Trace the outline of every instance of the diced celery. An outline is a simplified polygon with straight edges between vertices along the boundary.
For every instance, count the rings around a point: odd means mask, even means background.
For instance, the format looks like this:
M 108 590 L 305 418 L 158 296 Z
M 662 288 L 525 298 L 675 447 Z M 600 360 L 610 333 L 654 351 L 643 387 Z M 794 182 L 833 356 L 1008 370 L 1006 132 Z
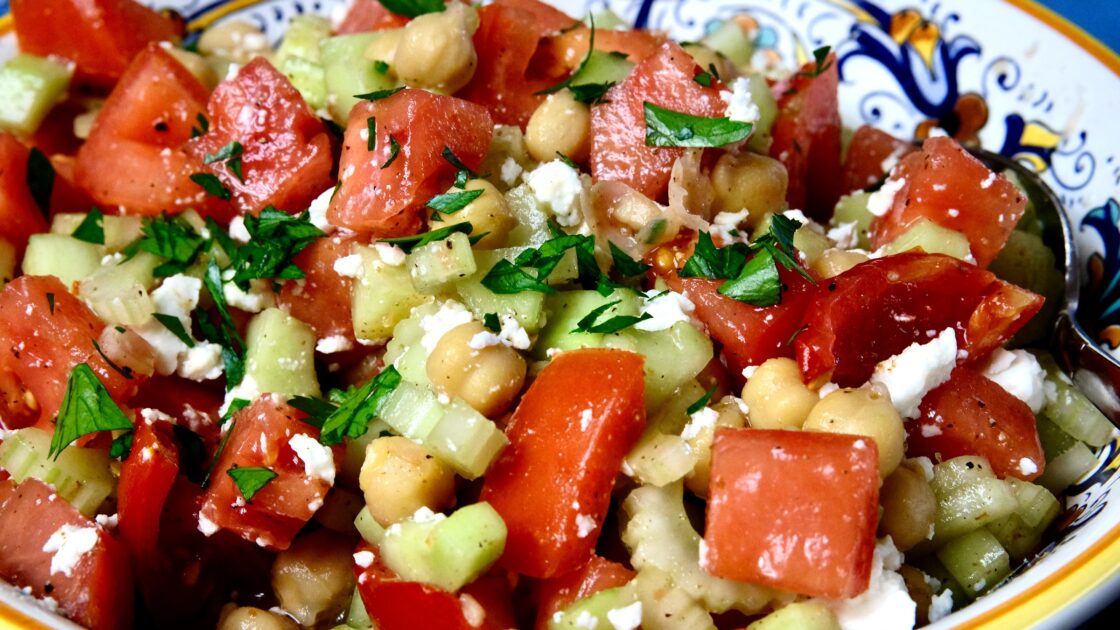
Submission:
M 53 486 L 59 496 L 68 501 L 86 516 L 92 517 L 104 501 L 115 490 L 115 480 L 109 468 L 109 458 L 105 449 L 70 446 L 63 450 L 56 460 L 49 456 L 51 437 L 43 430 L 36 428 L 25 428 L 12 433 L 0 443 L 0 466 L 18 483 L 29 477 L 37 479 Z
M 1065 286 L 1063 274 L 1059 270 L 1054 253 L 1037 235 L 1019 230 L 1013 230 L 994 261 L 989 265 L 989 270 L 1002 279 L 1044 296 L 1046 300 L 1040 313 L 1031 319 L 1015 338 L 1016 342 L 1021 344 L 1041 340 L 1048 337 L 1053 327 L 1053 323 L 1061 304 Z
M 1090 449 L 1080 442 L 1075 442 L 1068 450 L 1048 462 L 1044 471 L 1037 481 L 1041 485 L 1057 495 L 1064 492 L 1069 486 L 1083 478 L 1098 465 L 1098 460 Z
M 633 68 L 635 64 L 625 58 L 607 51 L 593 50 L 586 64 L 573 76 L 570 83 L 574 85 L 617 83 L 625 79 Z
M 5 95 L 0 101 L 0 129 L 14 132 L 21 135 L 30 135 L 36 131 L 43 120 L 54 106 L 65 99 L 73 68 L 52 59 L 19 53 L 0 66 L 0 94 Z
M 104 247 L 106 252 L 111 253 L 118 252 L 141 236 L 142 218 L 135 215 L 103 215 L 102 223 L 105 239 Z M 50 232 L 70 236 L 86 218 L 87 213 L 60 213 L 53 216 Z
M 679 435 L 674 435 L 653 431 L 645 433 L 626 457 L 625 462 L 633 472 L 633 476 L 641 483 L 661 487 L 681 479 L 692 470 L 696 462 L 696 455 Z
M 336 485 L 326 496 L 321 507 L 314 512 L 313 519 L 320 525 L 335 532 L 345 535 L 352 535 L 355 529 L 355 521 L 359 513 L 365 506 L 364 498 L 361 494 Z
M 649 332 L 630 328 L 623 331 L 621 335 L 609 336 L 605 345 L 634 351 L 645 356 L 645 396 L 647 409 L 652 409 L 663 403 L 677 388 L 695 377 L 712 359 L 714 350 L 710 338 L 687 322 L 676 322 L 666 330 Z M 625 339 L 630 344 L 618 344 L 619 337 Z M 542 345 L 539 341 L 537 347 Z
M 977 481 L 996 478 L 986 458 L 978 456 L 962 456 L 947 460 L 938 464 L 934 468 L 934 478 L 931 483 L 931 487 L 939 497 L 947 494 L 959 487 Z
M 372 545 L 380 545 L 385 533 L 384 528 L 372 516 L 366 507 L 362 507 L 354 521 L 354 527 L 365 541 Z
M 927 253 L 943 254 L 963 260 L 971 260 L 971 253 L 969 241 L 962 233 L 943 227 L 927 219 L 921 219 L 883 248 L 884 255 L 892 255 L 915 249 L 920 249 Z
M 142 324 L 150 319 L 156 308 L 148 292 L 155 283 L 153 271 L 161 262 L 159 258 L 147 252 L 140 252 L 132 258 L 119 263 L 102 266 L 79 282 L 78 295 L 89 304 L 92 310 L 107 323 L 134 326 Z
M 555 630 L 617 627 L 611 621 L 608 616 L 609 612 L 622 609 L 634 604 L 639 598 L 635 589 L 627 585 L 602 590 L 577 600 L 552 616 L 548 623 L 549 630 Z
M 752 73 L 749 77 L 749 86 L 752 100 L 759 111 L 759 117 L 755 124 L 748 142 L 748 148 L 753 151 L 765 154 L 769 151 L 772 138 L 772 128 L 778 114 L 778 108 L 776 100 L 765 77 L 759 73 Z
M 580 290 L 578 291 L 565 291 L 547 295 L 545 299 L 546 323 L 534 348 L 534 355 L 540 359 L 546 358 L 548 351 L 554 348 L 561 351 L 585 347 L 603 347 L 606 335 L 599 333 L 573 332 L 577 327 L 578 322 L 594 310 L 614 301 L 621 300 L 599 316 L 596 321 L 603 322 L 617 316 L 637 316 L 639 312 L 639 299 L 635 293 L 628 291 L 616 291 L 606 297 L 593 290 Z
M 358 338 L 369 341 L 380 341 L 389 337 L 397 323 L 408 316 L 411 309 L 428 299 L 416 292 L 412 285 L 408 270 L 404 265 L 396 266 L 384 263 L 373 248 L 362 246 L 355 246 L 352 251 L 361 257 L 362 265 L 359 277 L 354 280 L 352 290 L 352 316 L 355 333 Z
M 456 233 L 447 238 L 419 247 L 408 254 L 406 263 L 414 288 L 419 292 L 425 294 L 433 294 L 443 289 L 449 284 L 463 279 L 475 273 L 477 269 L 468 234 Z
M 747 626 L 747 630 L 840 630 L 840 625 L 834 614 L 825 606 L 818 602 L 804 601 L 795 602 L 780 608 Z
M 465 478 L 472 480 L 482 476 L 508 442 L 504 433 L 490 420 L 456 397 L 447 407 L 443 415 L 424 440 L 425 445 L 437 456 Z
M 429 388 L 402 381 L 385 400 L 379 415 L 396 433 L 413 440 L 424 441 L 439 422 L 444 412 L 444 408 L 439 402 L 435 393 Z
M 420 323 L 422 319 L 437 312 L 440 307 L 435 303 L 427 303 L 413 309 L 408 317 L 402 320 L 394 327 L 392 337 L 386 347 L 385 359 L 386 363 L 394 365 L 404 380 L 423 386 L 430 386 L 426 368 L 428 354 L 421 342 L 424 332 Z
M 987 526 L 987 528 L 1014 559 L 1020 560 L 1026 557 L 1037 548 L 1046 529 L 1060 513 L 1061 509 L 1058 500 L 1051 493 L 1041 486 L 1009 477 L 1006 481 L 1014 492 L 1018 503 L 1018 508 L 1014 513 Z
M 278 308 L 269 308 L 254 316 L 249 323 L 245 338 L 247 348 L 246 357 L 246 378 L 252 378 L 260 391 L 288 395 L 319 396 L 320 390 L 314 362 L 315 333 L 309 326 Z
M 1093 447 L 1102 447 L 1110 441 L 1114 430 L 1113 425 L 1081 391 L 1062 373 L 1052 357 L 1044 353 L 1038 353 L 1038 359 L 1047 372 L 1046 382 L 1054 386 L 1054 396 L 1048 395 L 1041 413 L 1071 436 Z
M 6 283 L 15 277 L 16 273 L 17 260 L 15 247 L 6 239 L 0 237 L 0 289 L 2 289 Z
M 1010 574 L 1010 559 L 1008 554 L 990 532 L 984 529 L 978 529 L 946 543 L 937 553 L 938 558 L 953 577 L 974 597 L 989 590 Z
M 506 540 L 506 527 L 499 514 L 485 501 L 463 507 L 449 517 L 436 516 L 418 520 L 409 519 L 395 524 L 385 532 L 380 545 L 381 557 L 386 566 L 405 580 L 428 583 L 452 592 L 471 582 L 488 569 L 501 556 Z
M 394 82 L 387 72 L 377 72 L 374 61 L 365 58 L 364 53 L 371 43 L 384 36 L 382 31 L 329 37 L 321 41 L 320 48 L 321 59 L 325 74 L 325 82 L 329 109 L 336 123 L 345 124 L 351 110 L 360 100 L 355 95 L 393 88 Z
M 1051 461 L 1074 446 L 1078 441 L 1041 414 L 1036 417 L 1036 425 L 1039 437 L 1047 462 Z
M 67 236 L 56 234 L 45 233 L 31 235 L 22 264 L 22 271 L 28 275 L 52 275 L 58 277 L 67 288 L 75 282 L 91 274 L 101 266 L 102 250 L 100 246 L 89 243 Z
M 330 35 L 330 21 L 322 17 L 310 14 L 302 14 L 293 18 L 281 43 L 272 61 L 273 65 L 288 77 L 312 109 L 318 109 L 324 107 L 327 101 L 327 90 L 324 71 L 321 63 L 320 42 Z
M 642 604 L 642 630 L 676 630 L 681 627 L 691 630 L 715 630 L 716 627 L 710 614 L 701 603 L 686 590 L 675 582 L 675 578 L 668 572 L 653 566 L 646 566 L 640 569 L 631 583 L 634 587 Z
M 537 247 L 546 241 L 552 238 L 548 225 L 548 216 L 525 185 L 521 185 L 510 190 L 506 196 L 507 204 L 516 221 L 516 226 L 511 230 L 507 241 L 511 247 Z
M 721 54 L 737 66 L 741 68 L 748 68 L 751 64 L 751 59 L 754 53 L 754 46 L 750 37 L 739 25 L 734 19 L 729 19 L 704 38 L 701 42 L 709 48 Z
M 356 630 L 372 630 L 373 626 L 367 610 L 358 590 L 355 588 L 345 619 L 345 625 Z
M 859 236 L 858 247 L 865 249 L 870 248 L 869 230 L 874 217 L 868 209 L 868 200 L 871 193 L 863 192 L 857 192 L 842 197 L 837 203 L 830 225 L 836 226 L 847 223 L 855 222 Z
M 992 478 L 979 480 L 959 486 L 947 493 L 938 495 L 937 515 L 935 523 L 935 543 L 951 539 L 981 527 L 1013 513 L 1018 505 L 1014 495 L 1004 481 Z

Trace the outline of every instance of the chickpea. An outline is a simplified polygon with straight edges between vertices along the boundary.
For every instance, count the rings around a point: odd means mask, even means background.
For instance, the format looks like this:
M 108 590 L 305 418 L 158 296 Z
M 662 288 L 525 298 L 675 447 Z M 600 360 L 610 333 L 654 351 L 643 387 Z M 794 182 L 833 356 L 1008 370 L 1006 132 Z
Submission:
M 589 107 L 575 99 L 570 90 L 565 90 L 549 95 L 533 113 L 526 127 L 525 139 L 530 155 L 535 159 L 542 162 L 549 161 L 557 158 L 557 153 L 561 153 L 576 162 L 586 161 L 589 152 L 591 119 Z
M 235 63 L 242 64 L 247 63 L 257 56 L 271 53 L 271 47 L 268 39 L 258 27 L 248 22 L 239 20 L 231 20 L 219 23 L 206 29 L 198 39 L 198 50 L 205 55 L 214 55 L 224 57 Z
M 824 397 L 813 407 L 804 423 L 803 429 L 807 430 L 866 436 L 874 440 L 878 448 L 880 476 L 885 479 L 897 468 L 902 459 L 904 449 L 905 433 L 901 417 L 892 405 L 889 395 L 877 388 L 839 389 Z
M 897 548 L 901 551 L 907 551 L 928 538 L 936 518 L 937 504 L 935 494 L 922 474 L 904 465 L 899 467 L 884 480 L 880 492 L 880 503 L 883 508 L 878 531 L 882 535 L 890 535 Z
M 458 212 L 443 217 L 446 224 L 469 222 L 472 226 L 472 235 L 487 234 L 475 247 L 479 249 L 494 249 L 504 246 L 511 230 L 515 226 L 516 222 L 502 193 L 491 183 L 482 179 L 474 179 L 467 182 L 465 191 L 481 190 L 483 193 Z
M 455 484 L 455 473 L 441 461 L 433 456 L 422 446 L 400 436 L 389 436 L 373 440 L 367 447 L 359 478 L 359 484 L 365 498 L 366 507 L 377 522 L 386 527 L 410 516 L 423 506 L 439 512 L 450 506 L 454 500 Z
M 452 2 L 443 12 L 423 14 L 413 19 L 404 27 L 402 36 L 393 57 L 392 65 L 398 77 L 408 86 L 430 89 L 450 94 L 467 84 L 473 76 L 478 62 L 472 39 L 472 16 L 476 15 L 473 8 L 458 2 Z
M 811 268 L 820 278 L 830 278 L 840 274 L 869 259 L 866 254 L 856 251 L 851 251 L 832 248 L 824 251 L 810 264 Z
M 237 607 L 231 604 L 224 609 L 216 630 L 298 630 L 299 626 L 288 617 L 258 608 L 245 606 Z
M 773 358 L 760 365 L 744 386 L 742 397 L 749 408 L 750 426 L 755 428 L 774 429 L 799 429 L 810 412 L 819 401 L 819 396 L 804 384 L 798 366 L 791 358 Z
M 390 73 L 392 73 L 392 63 L 395 57 L 397 49 L 403 37 L 404 28 L 396 28 L 378 32 L 376 38 L 369 44 L 364 52 L 364 57 L 371 61 L 381 61 L 390 65 Z
M 690 448 L 697 456 L 696 463 L 692 471 L 686 476 L 685 483 L 687 488 L 698 496 L 704 498 L 708 496 L 710 478 L 711 448 L 716 427 L 729 427 L 736 428 L 745 426 L 746 420 L 738 401 L 730 397 L 726 397 L 711 407 L 718 415 L 713 426 L 702 427 L 694 436 L 686 440 Z
M 427 374 L 436 390 L 448 396 L 458 396 L 486 417 L 496 417 L 505 412 L 521 390 L 527 369 L 525 360 L 517 351 L 503 344 L 489 345 L 479 348 L 472 347 L 475 337 L 488 332 L 479 322 L 471 322 L 461 325 L 444 334 L 427 359 Z
M 781 212 L 786 206 L 786 192 L 788 184 L 788 175 L 783 165 L 776 160 L 753 153 L 743 153 L 738 155 L 725 154 L 716 163 L 711 174 L 711 180 L 714 190 L 713 212 L 738 212 L 744 209 L 750 210 L 748 221 L 752 227 L 769 213 Z
M 282 608 L 289 613 L 303 626 L 313 626 L 321 622 L 336 618 L 349 604 L 355 586 L 353 570 L 353 541 L 327 530 L 318 530 L 299 538 L 286 550 L 280 552 L 274 562 L 271 574 L 272 586 Z

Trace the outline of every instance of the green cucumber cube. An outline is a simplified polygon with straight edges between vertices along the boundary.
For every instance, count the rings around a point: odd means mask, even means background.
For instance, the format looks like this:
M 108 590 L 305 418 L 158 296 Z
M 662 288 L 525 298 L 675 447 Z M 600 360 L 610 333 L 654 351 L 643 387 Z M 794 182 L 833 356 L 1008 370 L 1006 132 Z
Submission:
M 100 268 L 103 255 L 103 247 L 59 234 L 44 233 L 31 235 L 22 264 L 23 272 L 28 275 L 54 275 L 67 287 L 87 276 Z
M 360 101 L 355 95 L 393 88 L 394 82 L 388 72 L 378 72 L 374 61 L 365 58 L 364 53 L 373 42 L 384 36 L 384 32 L 370 32 L 330 37 L 322 40 L 320 47 L 321 59 L 325 73 L 328 107 L 335 122 L 345 124 L 353 107 Z
M 975 597 L 989 590 L 1010 574 L 1010 558 L 993 534 L 984 529 L 979 529 L 948 542 L 937 553 L 937 557 L 949 572 L 971 597 Z
M 388 338 L 397 324 L 408 316 L 412 308 L 425 302 L 428 298 L 416 292 L 413 287 L 408 269 L 403 265 L 391 265 L 382 261 L 376 250 L 365 246 L 355 246 L 352 251 L 361 258 L 361 269 L 352 286 L 352 316 L 355 333 L 359 339 L 378 343 Z
M 448 285 L 468 277 L 478 271 L 468 235 L 461 233 L 455 233 L 448 238 L 430 243 L 415 249 L 407 255 L 406 264 L 414 287 L 419 293 L 426 294 L 437 293 Z
M 467 479 L 472 480 L 482 476 L 504 447 L 509 443 L 504 433 L 490 420 L 456 397 L 447 407 L 443 415 L 424 440 L 425 444 L 433 453 L 450 466 L 460 475 Z
M 320 389 L 314 363 L 315 333 L 309 326 L 278 308 L 269 308 L 254 316 L 249 323 L 246 334 L 246 378 L 252 378 L 260 392 L 280 393 L 289 396 L 320 396 Z
M 53 107 L 65 99 L 72 73 L 72 67 L 51 59 L 27 54 L 18 54 L 0 67 L 0 94 L 5 95 L 0 101 L 0 129 L 26 136 L 33 134 Z

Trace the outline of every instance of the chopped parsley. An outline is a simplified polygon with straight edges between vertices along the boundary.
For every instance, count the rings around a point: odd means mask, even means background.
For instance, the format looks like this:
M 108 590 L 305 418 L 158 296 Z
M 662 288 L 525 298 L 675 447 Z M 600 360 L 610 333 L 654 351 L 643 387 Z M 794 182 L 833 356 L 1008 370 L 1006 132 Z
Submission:
M 587 52 L 577 67 L 568 78 L 550 87 L 535 93 L 537 95 L 543 95 L 552 94 L 566 88 L 570 90 L 577 101 L 591 105 L 601 102 L 603 97 L 613 84 L 612 82 L 574 85 L 572 81 L 581 74 L 588 64 L 594 51 L 595 33 L 594 16 L 589 16 L 590 32 Z M 578 21 L 572 28 L 579 27 Z
M 446 193 L 438 195 L 429 200 L 425 205 L 434 211 L 432 216 L 433 220 L 439 220 L 438 214 L 453 214 L 461 210 L 483 194 L 484 190 L 480 189 L 467 191 Z
M 203 135 L 209 131 L 209 122 L 205 115 L 199 112 L 196 116 L 196 120 L 198 123 L 198 127 L 192 127 L 191 134 L 192 139 Z
M 232 478 L 238 489 L 246 501 L 250 502 L 254 496 L 270 482 L 279 475 L 268 467 L 242 467 L 234 466 L 226 471 L 227 475 Z
M 134 374 L 133 370 L 127 366 L 122 367 L 118 365 L 105 354 L 97 340 L 91 339 L 92 344 L 97 352 L 110 368 L 112 369 L 128 380 L 132 379 Z
M 115 402 L 88 364 L 80 363 L 73 368 L 70 374 L 58 415 L 48 455 L 56 459 L 62 451 L 76 440 L 86 435 L 109 430 L 133 430 L 133 423 Z
M 50 314 L 53 315 L 55 308 L 55 293 L 51 292 L 46 293 L 46 298 L 49 308 Z
M 198 185 L 209 195 L 228 202 L 232 197 L 231 191 L 225 186 L 221 182 L 218 177 L 210 173 L 197 173 L 190 175 L 191 181 Z
M 199 329 L 204 339 L 213 343 L 218 343 L 222 348 L 223 364 L 226 375 L 226 389 L 231 389 L 243 379 L 245 371 L 244 360 L 245 343 L 232 320 L 222 288 L 221 272 L 215 260 L 211 258 L 203 278 L 203 283 L 210 295 L 219 316 L 219 323 L 215 324 L 207 317 L 198 317 Z
M 153 313 L 153 317 L 188 347 L 194 347 L 195 341 L 185 329 L 180 319 L 175 316 L 157 312 Z
M 500 332 L 501 328 L 501 324 L 497 313 L 491 313 L 485 313 L 483 317 L 483 326 L 495 333 Z
M 465 187 L 466 183 L 469 179 L 475 179 L 479 177 L 478 174 L 464 164 L 454 153 L 449 147 L 445 145 L 440 155 L 457 170 L 455 179 L 454 186 L 461 189 Z
M 455 233 L 461 233 L 470 234 L 474 227 L 468 222 L 454 224 L 432 231 L 415 235 L 400 237 L 378 239 L 379 242 L 389 243 L 397 246 L 407 253 L 426 244 L 444 239 Z M 486 235 L 471 236 L 472 245 Z
M 220 441 L 208 466 L 205 474 L 202 479 L 200 484 L 202 488 L 206 488 L 208 484 L 213 472 L 229 441 L 230 437 L 233 433 L 236 427 L 236 420 L 230 420 L 230 426 Z
M 563 163 L 568 166 L 574 170 L 578 171 L 579 167 L 572 159 L 563 153 L 556 151 L 557 158 Z
M 86 242 L 99 245 L 105 245 L 105 235 L 103 225 L 103 215 L 99 208 L 94 206 L 82 221 L 72 234 L 73 238 Z
M 808 78 L 814 78 L 820 76 L 830 67 L 832 63 L 828 58 L 831 51 L 830 46 L 823 46 L 813 50 L 814 62 L 814 66 L 812 69 L 799 72 L 798 75 Z
M 230 267 L 233 271 L 232 281 L 245 291 L 249 288 L 249 281 L 255 279 L 302 279 L 306 274 L 292 261 L 295 256 L 318 238 L 324 237 L 325 233 L 311 223 L 309 212 L 294 216 L 267 206 L 257 217 L 250 214 L 244 216 L 245 227 L 251 238 L 248 242 L 229 253 L 231 257 Z
M 369 101 L 376 101 L 384 99 L 394 95 L 406 88 L 402 86 L 390 89 L 373 91 L 368 93 L 355 95 L 353 96 L 356 98 Z
M 706 71 L 702 71 L 694 74 L 693 80 L 700 85 L 706 87 L 710 87 L 712 84 L 713 75 Z
M 37 148 L 32 147 L 29 152 L 26 164 L 26 173 L 25 180 L 32 198 L 45 218 L 50 219 L 50 204 L 55 178 L 55 171 L 49 158 Z
M 715 118 L 695 116 L 662 108 L 646 101 L 643 105 L 646 128 L 645 142 L 647 146 L 668 147 L 720 147 L 744 140 L 749 136 L 753 128 L 752 123 L 735 121 L 725 117 Z
M 708 389 L 703 396 L 702 396 L 687 407 L 686 412 L 689 416 L 698 412 L 708 405 L 712 398 L 718 386 L 714 385 Z
M 376 147 L 376 117 L 370 115 L 367 119 L 367 151 L 374 151 Z
M 110 458 L 116 459 L 122 461 L 129 457 L 133 445 L 134 437 L 133 431 L 129 430 L 113 439 L 110 445 L 109 454 Z
M 652 315 L 645 313 L 640 316 L 624 315 L 615 316 L 602 322 L 596 323 L 598 319 L 610 309 L 621 303 L 620 299 L 602 305 L 594 309 L 578 321 L 576 328 L 570 332 L 595 333 L 607 334 L 620 331 L 642 321 L 651 319 Z
M 386 169 L 394 163 L 398 156 L 401 148 L 399 143 L 391 133 L 389 136 L 390 150 L 390 154 L 386 161 L 381 165 L 380 169 Z
M 772 249 L 767 246 L 758 251 L 746 263 L 737 277 L 719 286 L 718 292 L 733 299 L 760 307 L 771 306 L 781 302 L 780 280 Z
M 216 154 L 204 154 L 203 164 L 208 165 L 217 162 L 225 162 L 227 167 L 240 181 L 244 181 L 241 158 L 243 151 L 243 147 L 239 141 L 233 141 L 222 147 Z
M 206 242 L 182 216 L 170 217 L 164 212 L 160 217 L 145 218 L 142 225 L 140 238 L 129 245 L 121 252 L 130 258 L 140 251 L 144 251 L 168 260 L 156 268 L 152 273 L 157 277 L 165 277 L 180 273 L 195 262 L 205 246 Z
M 387 62 L 380 60 L 374 61 L 373 67 L 376 72 L 383 75 L 388 73 L 390 66 Z
M 338 400 L 337 404 L 308 397 L 296 397 L 290 400 L 288 404 L 309 414 L 308 422 L 321 427 L 320 442 L 325 445 L 341 444 L 343 437 L 353 439 L 359 438 L 365 434 L 370 423 L 380 410 L 386 399 L 400 383 L 401 377 L 396 368 L 390 365 L 374 378 L 360 388 L 347 392 L 332 392 L 332 397 Z
M 446 6 L 443 0 L 381 0 L 381 4 L 392 13 L 412 18 L 429 13 L 437 13 L 445 10 Z
M 609 250 L 611 254 L 615 269 L 625 278 L 632 278 L 641 276 L 647 272 L 652 266 L 636 261 L 612 242 L 608 242 Z
M 586 288 L 602 287 L 604 279 L 595 257 L 595 242 L 593 236 L 565 234 L 554 225 L 549 225 L 555 237 L 543 243 L 537 248 L 524 250 L 512 261 L 502 259 L 482 278 L 481 284 L 496 294 L 512 294 L 528 291 L 551 293 L 555 290 L 544 282 L 559 264 L 568 250 L 575 250 L 580 284 Z

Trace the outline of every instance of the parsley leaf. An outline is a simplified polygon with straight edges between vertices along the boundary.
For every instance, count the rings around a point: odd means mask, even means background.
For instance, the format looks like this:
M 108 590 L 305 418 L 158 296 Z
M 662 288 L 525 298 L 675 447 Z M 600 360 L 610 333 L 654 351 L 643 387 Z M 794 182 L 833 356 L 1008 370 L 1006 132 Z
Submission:
M 615 306 L 621 303 L 621 299 L 601 305 L 594 309 L 578 321 L 576 328 L 570 332 L 574 333 L 578 332 L 591 333 L 601 333 L 605 334 L 617 332 L 652 317 L 649 313 L 645 313 L 640 316 L 622 315 L 616 316 L 600 323 L 595 323 L 599 317 Z
M 227 475 L 231 477 L 246 501 L 251 501 L 254 496 L 270 482 L 279 475 L 268 467 L 240 467 L 234 466 L 226 470 Z
M 483 323 L 486 328 L 496 333 L 501 331 L 501 324 L 497 313 L 485 313 L 483 317 Z
M 199 113 L 195 116 L 198 123 L 198 127 L 192 127 L 191 134 L 191 139 L 201 136 L 209 131 L 209 121 L 203 113 Z
M 308 417 L 304 419 L 304 422 L 321 429 L 323 425 L 324 420 L 337 409 L 337 405 L 326 400 L 307 396 L 300 395 L 289 399 L 288 404 L 291 406 L 308 414 Z
M 165 213 L 157 218 L 148 218 L 143 221 L 141 232 L 142 236 L 127 247 L 123 252 L 132 257 L 138 251 L 144 251 L 169 260 L 156 268 L 153 272 L 156 277 L 165 277 L 181 272 L 194 263 L 203 248 L 205 241 L 188 222 L 179 216 L 170 217 Z
M 467 191 L 446 193 L 438 195 L 429 200 L 425 205 L 437 213 L 448 214 L 452 214 L 461 210 L 483 194 L 483 189 L 481 189 Z
M 302 279 L 306 274 L 291 260 L 318 238 L 324 237 L 325 233 L 311 223 L 309 212 L 306 211 L 297 217 L 268 206 L 257 217 L 247 213 L 244 218 L 245 227 L 251 238 L 248 242 L 232 251 L 230 268 L 234 270 L 232 281 L 244 290 L 248 289 L 250 279 Z
M 376 147 L 376 118 L 372 116 L 367 117 L 367 151 L 374 151 Z
M 131 451 L 134 439 L 134 433 L 130 430 L 120 435 L 113 439 L 110 445 L 109 454 L 110 458 L 116 459 L 122 461 L 128 458 Z
M 51 315 L 55 314 L 54 313 L 55 307 L 55 293 L 51 292 L 46 293 L 46 297 Z
M 383 75 L 388 73 L 390 66 L 387 62 L 381 60 L 376 60 L 373 65 L 375 72 Z
M 593 85 L 578 93 L 571 82 L 586 68 L 594 50 L 595 34 L 594 15 L 589 16 L 590 29 L 588 49 L 580 63 L 568 78 L 550 87 L 535 93 L 537 95 L 553 94 L 565 88 L 571 89 L 576 99 L 589 104 L 593 101 L 597 101 L 610 88 L 608 84 Z M 578 27 L 578 23 L 572 27 Z M 596 90 L 601 88 L 605 85 L 604 89 Z M 583 100 L 588 97 L 591 100 Z
M 220 441 L 208 466 L 205 474 L 200 484 L 202 488 L 206 488 L 213 472 L 228 443 L 228 442 L 236 427 L 236 420 L 231 420 L 230 426 Z
M 813 51 L 815 65 L 813 69 L 799 72 L 798 75 L 808 78 L 814 78 L 819 76 L 823 73 L 830 67 L 832 63 L 828 58 L 831 51 L 830 46 L 822 46 Z
M 132 380 L 134 374 L 132 369 L 127 366 L 123 367 L 119 366 L 114 362 L 105 354 L 97 340 L 91 339 L 92 344 L 99 355 L 108 365 L 112 369 L 128 380 Z
M 720 294 L 761 307 L 771 306 L 781 302 L 781 289 L 778 271 L 771 248 L 765 247 L 753 256 L 743 267 L 738 277 L 721 285 L 718 290 Z
M 226 162 L 226 166 L 240 181 L 244 181 L 242 169 L 241 157 L 243 153 L 243 147 L 239 141 L 233 141 L 224 146 L 215 154 L 204 154 L 203 164 L 208 165 L 217 162 L 222 161 Z
M 454 224 L 435 230 L 425 233 L 415 235 L 400 237 L 378 239 L 379 242 L 390 243 L 396 245 L 407 253 L 418 247 L 425 245 L 429 243 L 444 239 L 454 233 L 461 233 L 470 234 L 474 227 L 468 222 Z M 472 237 L 472 245 L 475 238 L 477 237 Z
M 108 430 L 131 430 L 134 424 L 115 402 L 91 368 L 85 363 L 81 363 L 74 367 L 70 374 L 58 415 L 48 454 L 55 459 L 67 447 L 82 436 Z
M 37 148 L 32 147 L 29 152 L 26 164 L 26 172 L 25 181 L 32 197 L 44 217 L 50 220 L 50 204 L 55 178 L 55 171 L 49 158 Z
M 706 391 L 706 393 L 687 407 L 686 412 L 689 416 L 698 412 L 708 405 L 714 394 L 717 388 L 716 385 L 714 385 Z
M 402 87 L 373 91 L 368 93 L 355 95 L 353 96 L 356 98 L 369 101 L 375 101 L 384 99 L 394 95 L 406 88 Z
M 716 248 L 708 232 L 700 232 L 692 255 L 685 264 L 680 273 L 681 277 L 698 277 L 712 279 L 729 279 L 737 276 L 745 263 L 750 248 L 742 243 L 735 243 L 725 248 Z
M 805 324 L 792 333 L 786 342 L 786 345 L 792 347 L 794 342 L 796 338 L 809 329 L 809 324 Z
M 558 151 L 556 151 L 557 158 L 566 165 L 574 170 L 578 171 L 579 167 L 573 160 L 566 155 Z
M 475 179 L 479 177 L 477 173 L 465 165 L 454 153 L 449 147 L 445 145 L 441 153 L 442 157 L 453 166 L 457 169 L 454 186 L 461 189 L 465 187 L 466 183 L 469 179 Z
M 695 116 L 662 108 L 646 101 L 643 105 L 646 128 L 645 142 L 647 146 L 668 147 L 719 147 L 745 140 L 750 134 L 754 126 L 747 122 L 733 121 L 726 117 L 714 118 Z
M 624 277 L 629 278 L 637 277 L 646 273 L 652 266 L 636 261 L 612 242 L 608 242 L 609 249 L 612 257 L 615 269 Z
M 706 71 L 702 71 L 694 74 L 693 80 L 697 83 L 705 87 L 711 87 L 713 77 L 712 74 Z
M 207 317 L 198 317 L 199 330 L 207 341 L 221 345 L 223 362 L 226 375 L 226 389 L 231 389 L 239 383 L 244 376 L 244 352 L 245 344 L 230 315 L 222 287 L 221 271 L 212 257 L 203 278 L 203 282 L 211 296 L 215 308 L 218 312 L 220 322 L 217 326 Z
M 444 0 L 382 0 L 381 4 L 392 13 L 412 18 L 428 13 L 437 13 L 442 11 L 446 8 Z
M 228 188 L 224 186 L 216 176 L 210 173 L 194 173 L 189 178 L 209 195 L 228 202 L 232 198 L 232 194 Z
M 482 279 L 481 284 L 496 294 L 503 295 L 514 294 L 526 291 L 533 291 L 543 293 L 552 293 L 556 291 L 536 277 L 506 259 L 500 259 Z
M 390 149 L 390 154 L 386 161 L 382 164 L 380 168 L 383 169 L 387 168 L 394 163 L 398 156 L 401 148 L 399 143 L 392 134 L 389 135 Z
M 330 445 L 341 443 L 344 437 L 355 439 L 365 434 L 369 423 L 379 411 L 388 395 L 400 384 L 401 377 L 396 368 L 390 365 L 377 376 L 351 394 L 328 416 L 324 420 L 320 435 L 321 444 Z
M 550 226 L 556 236 L 537 248 L 524 250 L 513 261 L 501 260 L 482 278 L 481 283 L 496 294 L 513 294 L 525 291 L 552 293 L 553 289 L 544 282 L 560 262 L 568 250 L 575 249 L 580 281 L 585 288 L 594 288 L 601 284 L 602 274 L 594 255 L 595 247 L 594 237 L 587 235 L 571 235 L 563 233 L 555 226 Z M 529 273 L 525 268 L 536 269 L 536 274 Z
M 105 241 L 105 237 L 103 225 L 103 215 L 99 208 L 94 206 L 82 221 L 72 234 L 72 237 L 82 241 L 94 244 L 104 245 Z
M 249 400 L 240 398 L 234 398 L 230 403 L 225 413 L 221 416 L 220 425 L 231 420 L 236 413 L 247 407 L 252 403 Z
M 605 102 L 604 98 L 607 93 L 615 84 L 615 82 L 604 82 L 602 83 L 584 83 L 567 86 L 577 101 L 590 105 L 595 105 Z
M 153 313 L 153 317 L 188 347 L 194 347 L 195 341 L 187 331 L 179 318 L 175 316 L 157 312 Z

